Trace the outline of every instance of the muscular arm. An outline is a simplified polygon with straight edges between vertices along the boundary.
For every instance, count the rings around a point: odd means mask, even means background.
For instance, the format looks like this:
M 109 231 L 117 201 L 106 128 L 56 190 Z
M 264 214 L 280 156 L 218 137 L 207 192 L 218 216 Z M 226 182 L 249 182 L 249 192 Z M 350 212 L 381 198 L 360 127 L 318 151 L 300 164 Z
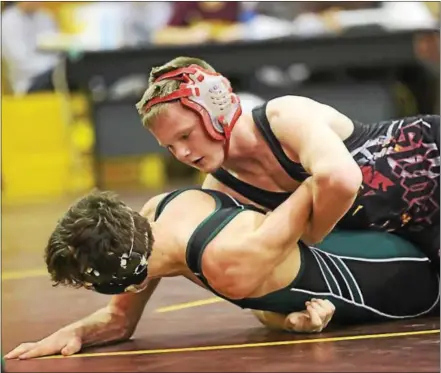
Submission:
M 160 279 L 154 279 L 149 282 L 146 288 L 141 292 L 136 294 L 130 293 L 122 294 L 113 296 L 107 306 L 99 310 L 87 317 L 66 327 L 76 331 L 80 337 L 84 346 L 88 346 L 129 339 L 134 332 L 145 307 L 159 283 Z
M 347 117 L 330 107 L 304 97 L 286 96 L 271 101 L 267 107 L 267 117 L 275 135 L 287 151 L 298 156 L 301 164 L 313 176 L 313 213 L 312 218 L 303 238 L 310 243 L 321 241 L 352 206 L 362 181 L 361 171 L 342 141 L 342 137 L 349 135 L 343 132 L 338 134 L 331 128 L 331 124 L 351 122 Z M 340 126 L 344 128 L 349 126 Z
M 313 206 L 313 185 L 312 178 L 308 177 L 299 187 L 285 202 L 278 206 L 275 210 L 268 214 L 263 222 L 256 230 L 252 236 L 255 241 L 268 248 L 272 248 L 272 251 L 285 251 L 287 247 L 292 247 L 293 243 L 297 242 L 303 234 L 310 220 Z
M 23 343 L 7 354 L 4 359 L 27 359 L 56 354 L 71 355 L 77 352 L 83 347 L 127 340 L 133 333 L 138 323 L 147 302 L 153 293 L 159 282 L 159 278 L 150 282 L 143 292 L 136 294 L 125 294 L 114 296 L 107 306 L 80 320 L 64 327 L 38 342 Z
M 78 332 L 84 344 L 89 345 L 101 344 L 107 342 L 128 339 L 134 332 L 145 307 L 155 290 L 161 279 L 152 279 L 148 283 L 146 288 L 141 293 L 125 293 L 113 296 L 106 307 L 87 317 L 67 327 Z M 141 215 L 149 219 L 153 219 L 158 204 L 168 193 L 164 193 L 153 197 L 144 205 L 140 212 Z
M 160 282 L 160 278 L 150 279 L 145 289 L 138 293 L 125 293 L 113 296 L 110 300 L 108 305 L 80 320 L 70 324 L 62 328 L 38 342 L 24 343 L 17 347 L 6 355 L 5 358 L 10 359 L 18 358 L 25 359 L 60 353 L 64 355 L 70 355 L 79 351 L 82 347 L 89 346 L 100 345 L 111 342 L 115 342 L 127 340 L 132 336 L 134 332 L 146 305 Z M 141 210 L 141 214 L 145 216 L 150 216 L 154 215 L 157 203 L 162 199 L 164 195 L 160 195 L 151 199 Z
M 214 250 L 207 250 L 202 259 L 202 265 L 206 278 L 214 288 L 222 289 L 222 293 L 228 297 L 240 299 L 249 296 L 270 274 L 278 263 L 285 257 L 288 252 L 294 248 L 296 243 L 303 233 L 310 216 L 312 204 L 311 178 L 309 178 L 282 204 L 269 214 L 255 230 L 233 240 Z

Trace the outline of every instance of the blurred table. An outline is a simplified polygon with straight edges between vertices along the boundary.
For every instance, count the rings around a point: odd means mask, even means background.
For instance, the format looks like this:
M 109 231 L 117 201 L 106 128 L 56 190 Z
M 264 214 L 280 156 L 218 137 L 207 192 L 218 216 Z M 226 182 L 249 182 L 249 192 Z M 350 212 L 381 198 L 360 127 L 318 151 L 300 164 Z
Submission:
M 217 44 L 178 46 L 153 46 L 140 49 L 125 49 L 101 51 L 85 51 L 80 59 L 69 62 L 69 70 L 85 88 L 93 76 L 100 76 L 106 80 L 112 82 L 123 76 L 134 74 L 148 74 L 150 69 L 178 56 L 195 56 L 206 60 L 226 76 L 236 76 L 249 73 L 265 65 L 277 66 L 283 68 L 296 63 L 303 64 L 310 70 L 329 70 L 343 68 L 385 68 L 421 64 L 423 58 L 418 51 L 418 43 L 440 31 L 418 30 L 388 32 L 380 30 L 358 32 L 347 32 L 343 34 L 309 38 L 287 38 Z

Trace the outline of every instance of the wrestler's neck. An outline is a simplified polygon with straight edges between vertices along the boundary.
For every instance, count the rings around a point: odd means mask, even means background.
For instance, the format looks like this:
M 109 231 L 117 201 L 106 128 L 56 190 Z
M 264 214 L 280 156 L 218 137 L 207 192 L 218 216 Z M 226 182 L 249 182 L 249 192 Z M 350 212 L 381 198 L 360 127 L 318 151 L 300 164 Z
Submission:
M 160 223 L 152 222 L 151 225 L 154 241 L 152 251 L 149 260 L 149 277 L 151 278 L 172 277 L 181 275 L 185 269 L 185 248 L 180 247 L 172 232 L 170 227 Z
M 249 167 L 251 162 L 259 152 L 261 145 L 260 137 L 257 132 L 258 131 L 253 121 L 252 115 L 247 113 L 240 116 L 232 131 L 230 139 L 228 155 L 222 166 L 225 169 L 230 171 L 239 172 Z

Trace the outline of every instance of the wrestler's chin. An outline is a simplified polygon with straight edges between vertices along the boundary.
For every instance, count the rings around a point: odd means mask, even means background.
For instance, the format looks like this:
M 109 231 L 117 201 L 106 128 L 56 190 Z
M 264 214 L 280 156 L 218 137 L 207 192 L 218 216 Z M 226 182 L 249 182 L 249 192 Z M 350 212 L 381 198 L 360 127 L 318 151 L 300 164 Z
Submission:
M 205 173 L 211 173 L 215 171 L 219 168 L 221 167 L 222 163 L 220 162 L 216 162 L 210 157 L 204 157 L 201 159 L 196 163 L 192 165 L 192 166 L 200 171 L 200 172 Z

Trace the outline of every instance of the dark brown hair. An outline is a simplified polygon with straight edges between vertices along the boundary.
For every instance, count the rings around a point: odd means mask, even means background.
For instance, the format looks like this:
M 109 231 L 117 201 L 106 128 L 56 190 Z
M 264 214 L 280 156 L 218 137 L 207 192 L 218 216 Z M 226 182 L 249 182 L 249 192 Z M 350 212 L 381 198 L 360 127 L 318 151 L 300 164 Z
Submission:
M 153 244 L 153 238 L 151 228 L 148 220 L 137 213 L 117 198 L 115 194 L 108 192 L 93 191 L 72 205 L 59 221 L 48 241 L 45 251 L 45 259 L 48 271 L 55 286 L 59 284 L 76 287 L 81 287 L 86 282 L 84 275 L 90 267 L 100 272 L 100 277 L 110 279 L 119 269 L 121 255 L 130 251 L 133 242 L 133 251 L 141 254 L 145 254 L 147 259 L 150 256 Z

